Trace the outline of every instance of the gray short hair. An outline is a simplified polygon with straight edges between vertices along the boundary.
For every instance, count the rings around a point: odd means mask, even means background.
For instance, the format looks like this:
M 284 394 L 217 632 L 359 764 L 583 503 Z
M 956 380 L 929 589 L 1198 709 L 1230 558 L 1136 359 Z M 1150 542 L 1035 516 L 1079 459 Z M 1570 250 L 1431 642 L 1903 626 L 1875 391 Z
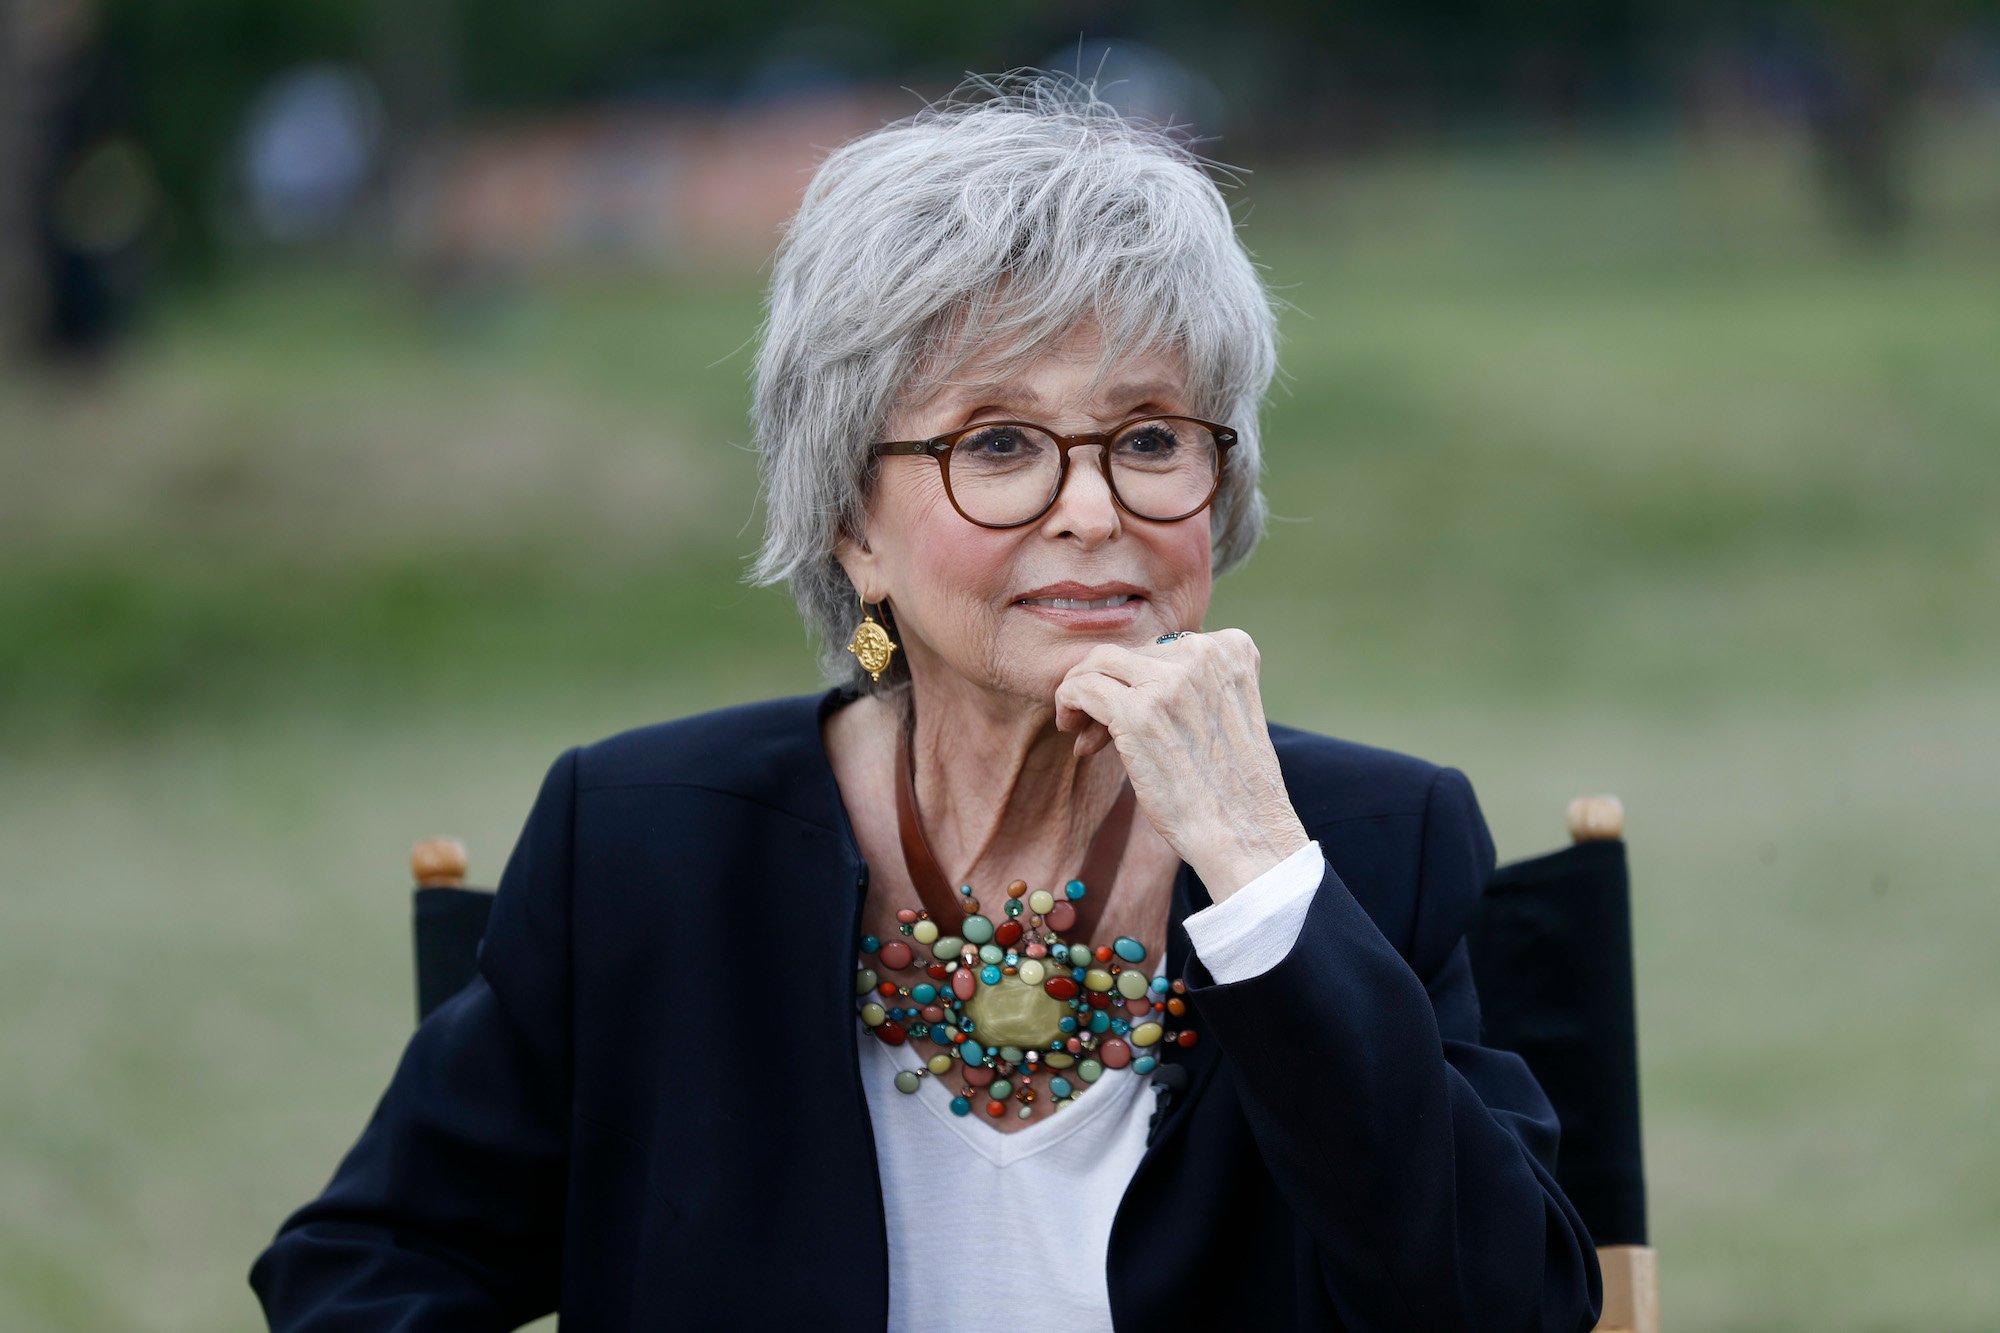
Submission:
M 860 614 L 854 588 L 833 554 L 840 535 L 859 532 L 875 472 L 868 448 L 899 403 L 918 401 L 977 355 L 1007 350 L 1001 373 L 1020 367 L 1089 319 L 1105 332 L 1100 378 L 1128 353 L 1157 349 L 1176 353 L 1187 370 L 1196 414 L 1229 424 L 1240 436 L 1210 515 L 1216 574 L 1246 559 L 1263 532 L 1259 409 L 1276 370 L 1276 306 L 1238 237 L 1225 199 L 1200 158 L 1175 131 L 1123 115 L 1080 79 L 1026 70 L 972 78 L 942 101 L 839 147 L 819 166 L 778 247 L 755 367 L 752 418 L 764 483 L 766 536 L 749 578 L 760 584 L 789 582 L 830 679 L 865 686 L 869 679 L 843 647 Z

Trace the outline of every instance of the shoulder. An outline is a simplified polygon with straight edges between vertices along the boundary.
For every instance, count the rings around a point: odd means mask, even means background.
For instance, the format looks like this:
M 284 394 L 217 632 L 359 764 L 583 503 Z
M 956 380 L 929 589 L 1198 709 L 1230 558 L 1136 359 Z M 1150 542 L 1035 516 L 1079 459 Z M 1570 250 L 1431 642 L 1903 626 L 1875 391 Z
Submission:
M 1461 771 L 1400 752 L 1274 725 L 1270 729 L 1294 808 L 1350 891 L 1421 975 L 1432 976 L 1461 936 L 1494 867 L 1493 846 L 1471 786 Z
M 1442 785 L 1462 784 L 1465 779 L 1454 770 L 1409 754 L 1272 723 L 1269 730 L 1295 809 L 1308 830 L 1356 819 L 1423 819 L 1436 790 Z
M 826 807 L 827 763 L 819 725 L 830 695 L 813 694 L 758 701 L 632 728 L 577 748 L 574 779 L 578 797 L 639 789 L 685 788 L 737 796 L 830 826 L 835 813 Z

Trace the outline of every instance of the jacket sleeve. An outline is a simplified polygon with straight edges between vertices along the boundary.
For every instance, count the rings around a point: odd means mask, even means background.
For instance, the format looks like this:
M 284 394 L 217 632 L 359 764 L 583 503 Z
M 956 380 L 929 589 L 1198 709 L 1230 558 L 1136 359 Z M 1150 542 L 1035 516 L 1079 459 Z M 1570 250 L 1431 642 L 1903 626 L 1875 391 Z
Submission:
M 1276 1179 L 1316 1241 L 1327 1296 L 1348 1327 L 1371 1329 L 1588 1330 L 1601 1304 L 1601 1278 L 1588 1232 L 1552 1177 L 1558 1125 L 1547 1099 L 1520 1057 L 1477 1044 L 1480 1017 L 1463 935 L 1494 866 L 1493 846 L 1466 778 L 1447 768 L 1432 779 L 1422 823 L 1414 939 L 1406 961 L 1327 864 L 1293 951 L 1274 968 L 1239 982 L 1218 985 L 1196 956 L 1186 974 L 1199 1014 L 1232 1063 L 1251 1128 Z
M 576 752 L 572 749 L 551 767 L 499 884 L 474 980 L 418 1027 L 368 1125 L 321 1195 L 289 1217 L 250 1271 L 250 1282 L 274 1331 L 511 1329 L 553 1309 L 558 1299 L 569 1130 L 569 918 Z

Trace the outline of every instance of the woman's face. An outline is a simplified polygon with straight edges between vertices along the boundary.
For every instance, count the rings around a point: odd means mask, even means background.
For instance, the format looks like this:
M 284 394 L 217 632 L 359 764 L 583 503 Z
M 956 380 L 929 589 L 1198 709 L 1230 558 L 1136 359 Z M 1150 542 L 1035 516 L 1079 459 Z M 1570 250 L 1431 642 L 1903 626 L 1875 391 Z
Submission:
M 1210 510 L 1173 524 L 1140 521 L 1116 505 L 1100 468 L 1097 447 L 1079 447 L 1053 506 L 1036 521 L 1011 529 L 985 529 L 961 517 L 948 500 L 938 462 L 919 456 L 882 457 L 862 542 L 843 542 L 838 556 L 867 600 L 889 602 L 913 680 L 921 690 L 964 683 L 993 694 L 1048 704 L 1067 671 L 1097 644 L 1143 645 L 1169 630 L 1199 628 L 1212 592 Z M 934 399 L 892 414 L 884 439 L 925 439 L 981 420 L 1022 419 L 1066 434 L 1104 431 L 1134 416 L 1193 412 L 1179 361 L 1165 354 L 1138 355 L 1120 364 L 1093 395 L 1085 392 L 1098 355 L 1098 334 L 1087 326 L 999 386 L 980 357 Z M 1055 598 L 1077 601 L 1123 600 L 1109 607 L 1051 606 Z

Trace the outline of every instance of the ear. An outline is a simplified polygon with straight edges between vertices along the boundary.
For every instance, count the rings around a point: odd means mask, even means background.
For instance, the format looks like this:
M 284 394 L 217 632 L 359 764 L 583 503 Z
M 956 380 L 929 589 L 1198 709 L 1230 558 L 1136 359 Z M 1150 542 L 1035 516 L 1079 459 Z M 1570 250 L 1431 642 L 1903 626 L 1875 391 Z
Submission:
M 865 533 L 853 533 L 844 530 L 836 540 L 834 553 L 862 600 L 868 602 L 881 602 L 887 599 L 887 591 L 881 580 L 882 573 L 880 556 L 869 546 Z

